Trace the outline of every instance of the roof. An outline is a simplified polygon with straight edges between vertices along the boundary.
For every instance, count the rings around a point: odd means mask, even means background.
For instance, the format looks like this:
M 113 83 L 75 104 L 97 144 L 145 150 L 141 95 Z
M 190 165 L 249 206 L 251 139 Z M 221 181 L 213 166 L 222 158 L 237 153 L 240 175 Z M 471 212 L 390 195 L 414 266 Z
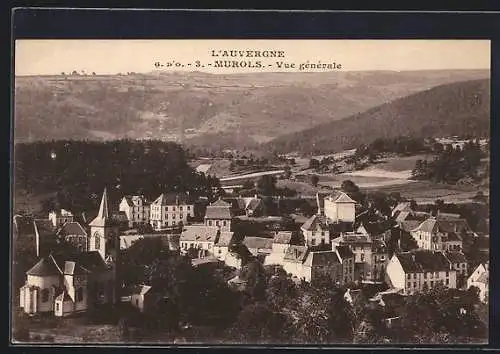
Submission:
M 221 199 L 220 199 L 215 202 L 207 206 L 205 214 L 205 218 L 214 219 L 231 219 L 232 215 L 231 204 L 226 202 Z
M 65 261 L 63 270 L 64 269 L 63 273 L 69 275 L 78 275 L 85 274 L 89 272 L 80 265 L 73 261 Z
M 126 288 L 124 293 L 131 295 L 144 295 L 152 289 L 152 287 L 151 286 L 142 284 L 143 285 L 136 285 L 130 286 Z
M 396 222 L 400 222 L 404 221 L 411 215 L 411 211 L 401 211 L 400 213 L 399 211 L 395 219 Z
M 341 246 L 337 246 L 336 249 L 341 259 L 341 260 L 353 257 L 354 255 L 354 254 L 350 248 L 349 246 L 343 245 L 339 245 Z
M 396 212 L 406 212 L 410 210 L 410 202 L 400 202 L 393 208 L 392 213 L 394 216 Z
M 248 203 L 246 206 L 246 209 L 249 210 L 253 211 L 255 210 L 261 205 L 262 201 L 261 199 L 256 198 L 252 198 Z
M 190 225 L 184 227 L 180 237 L 180 241 L 186 241 L 209 242 L 217 242 L 217 237 L 219 233 L 218 227 L 214 226 L 196 225 Z
M 41 237 L 46 236 L 54 236 L 55 234 L 55 230 L 51 220 L 45 219 L 36 219 L 32 222 L 34 223 L 35 232 L 41 236 Z
M 309 253 L 304 263 L 304 264 L 312 267 L 317 266 L 329 266 L 342 263 L 335 251 L 329 250 L 330 251 L 310 252 Z
M 60 210 L 52 211 L 52 212 L 56 214 L 57 217 L 71 217 L 74 215 L 69 211 L 61 208 Z
M 217 246 L 221 247 L 225 247 L 229 246 L 232 240 L 234 233 L 235 232 L 230 232 L 225 231 L 221 232 L 218 240 L 216 244 Z
M 76 263 L 75 271 L 79 273 L 81 272 L 80 267 L 89 272 L 98 272 L 107 270 L 108 268 L 104 260 L 98 251 L 92 251 L 75 254 L 69 254 L 65 255 L 61 254 L 57 255 L 53 255 L 53 258 L 60 269 L 65 269 L 68 262 L 72 262 Z
M 305 259 L 306 255 L 307 257 L 308 250 L 307 246 L 291 245 L 287 250 L 285 253 L 284 260 L 287 261 L 291 262 L 302 263 Z
M 465 231 L 469 231 L 470 229 L 469 225 L 465 219 L 448 219 L 442 220 L 444 219 L 437 218 L 438 230 L 441 232 L 448 232 L 446 233 L 455 232 L 460 233 Z
M 458 241 L 462 241 L 462 240 L 461 236 L 454 232 L 449 232 L 451 233 L 447 233 L 447 235 L 446 239 L 442 240 L 445 242 Z
M 401 222 L 400 221 L 399 225 L 402 230 L 409 232 L 417 228 L 421 223 L 420 221 L 416 220 L 405 220 Z
M 450 251 L 445 253 L 446 256 L 451 263 L 466 263 L 467 261 L 466 257 L 465 256 L 462 252 L 452 251 Z
M 201 164 L 197 166 L 196 169 L 197 172 L 206 173 L 209 171 L 212 165 L 210 164 Z
M 252 249 L 266 249 L 270 250 L 272 249 L 273 239 L 271 238 L 260 237 L 256 237 L 246 236 L 242 242 L 249 250 Z
M 174 205 L 187 204 L 191 204 L 192 202 L 188 195 L 184 193 L 162 193 L 160 196 L 153 201 L 151 205 L 161 206 Z
M 67 222 L 59 229 L 58 234 L 64 236 L 72 235 L 73 236 L 87 236 L 87 233 L 80 223 L 76 222 Z
M 416 232 L 418 231 L 431 233 L 435 232 L 436 228 L 436 224 L 437 222 L 436 218 L 432 217 L 431 217 L 420 223 L 420 225 L 413 230 L 410 230 Z
M 195 267 L 206 264 L 216 264 L 220 262 L 217 258 L 213 257 L 205 257 L 201 258 L 195 258 L 191 260 L 191 264 Z
M 400 253 L 397 256 L 403 268 L 406 273 L 411 272 L 425 272 L 444 271 L 450 269 L 450 265 L 449 261 L 443 253 L 438 251 L 435 252 L 426 250 L 419 250 L 417 251 Z
M 30 269 L 26 273 L 27 275 L 34 276 L 48 276 L 59 275 L 62 273 L 61 270 L 51 255 L 47 256 L 49 257 L 44 257 L 38 262 Z
M 322 230 L 328 230 L 328 225 L 327 225 L 325 217 L 316 214 L 312 216 L 300 227 L 303 229 L 309 231 L 317 230 L 319 228 Z
M 278 244 L 290 244 L 291 240 L 293 236 L 293 232 L 289 231 L 280 231 L 276 233 L 276 235 L 273 240 L 273 243 Z
M 99 227 L 107 226 L 113 223 L 113 219 L 111 217 L 108 204 L 107 192 L 105 187 L 102 197 L 99 210 L 97 216 L 88 224 L 91 226 L 101 226 Z
M 328 197 L 330 200 L 336 203 L 357 203 L 345 193 L 341 191 L 335 191 Z
M 339 240 L 343 243 L 352 244 L 369 244 L 373 243 L 369 235 L 352 232 L 348 232 L 341 235 L 341 240 Z

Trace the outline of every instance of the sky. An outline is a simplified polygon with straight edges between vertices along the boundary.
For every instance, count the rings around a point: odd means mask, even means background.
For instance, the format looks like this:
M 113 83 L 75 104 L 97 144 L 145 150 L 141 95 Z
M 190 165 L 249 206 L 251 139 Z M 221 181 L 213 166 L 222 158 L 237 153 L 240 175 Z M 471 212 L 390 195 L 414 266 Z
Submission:
M 131 72 L 147 72 L 154 71 L 156 62 L 163 64 L 162 70 L 203 71 L 214 73 L 225 73 L 300 71 L 300 64 L 312 63 L 335 64 L 335 68 L 312 69 L 302 66 L 302 71 L 322 71 L 342 70 L 346 71 L 385 70 L 480 69 L 490 69 L 490 40 L 484 40 L 244 40 L 57 40 L 17 40 L 15 46 L 15 75 L 48 75 L 72 72 L 73 70 L 91 72 L 98 74 L 113 74 Z M 244 58 L 212 57 L 212 50 L 219 55 L 225 50 L 283 51 L 284 58 Z M 216 68 L 214 62 L 219 59 L 245 61 L 262 60 L 263 68 Z M 293 63 L 296 67 L 279 68 L 277 62 Z M 166 66 L 175 61 L 185 67 Z M 197 59 L 200 66 L 195 68 Z

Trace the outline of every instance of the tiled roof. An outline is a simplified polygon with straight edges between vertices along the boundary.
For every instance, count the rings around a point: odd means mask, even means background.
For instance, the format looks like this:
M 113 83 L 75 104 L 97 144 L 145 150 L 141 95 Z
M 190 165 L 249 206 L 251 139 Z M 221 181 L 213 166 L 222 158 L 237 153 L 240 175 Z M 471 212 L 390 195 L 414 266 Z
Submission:
M 397 256 L 405 272 L 425 272 L 444 271 L 450 269 L 450 264 L 448 260 L 445 255 L 441 252 L 436 252 L 424 250 L 417 250 L 419 251 L 407 252 L 398 254 Z
M 98 272 L 103 271 L 108 269 L 106 264 L 98 251 L 92 251 L 75 254 L 66 254 L 54 255 L 54 259 L 59 267 L 61 269 L 65 269 L 67 263 L 72 262 L 76 263 L 75 271 L 81 272 L 80 267 L 87 271 L 92 272 Z
M 410 202 L 401 202 L 397 204 L 392 211 L 393 215 L 394 214 L 397 212 L 405 212 L 411 210 L 410 207 Z
M 317 230 L 319 226 L 322 230 L 328 230 L 328 226 L 326 222 L 326 219 L 322 216 L 316 214 L 312 216 L 300 227 L 305 230 L 310 231 Z
M 342 243 L 351 244 L 368 244 L 372 243 L 372 241 L 369 235 L 362 234 L 356 233 L 343 233 L 341 237 L 341 241 Z
M 261 199 L 256 199 L 254 198 L 250 200 L 246 207 L 247 210 L 254 211 L 261 205 L 262 201 Z
M 215 244 L 220 247 L 225 247 L 229 246 L 233 238 L 234 232 L 230 232 L 224 231 L 220 233 L 220 236 L 218 242 Z
M 34 276 L 48 276 L 59 275 L 61 274 L 61 270 L 51 255 L 47 256 L 49 257 L 44 257 L 38 262 L 30 269 L 26 273 L 27 275 Z
M 437 218 L 437 222 L 438 226 L 438 230 L 441 232 L 458 232 L 456 233 L 466 232 L 470 230 L 470 228 L 468 225 L 467 221 L 464 219 L 449 219 L 445 220 Z
M 58 234 L 62 236 L 66 236 L 70 235 L 77 236 L 87 236 L 87 233 L 83 227 L 77 222 L 67 222 L 59 229 Z
M 400 228 L 404 230 L 405 231 L 409 232 L 417 228 L 421 223 L 420 221 L 416 220 L 406 220 L 399 223 Z
M 127 195 L 123 197 L 122 200 L 125 200 L 128 206 L 131 207 L 133 206 L 132 197 L 133 196 Z
M 350 248 L 349 246 L 343 245 L 339 245 L 341 246 L 337 246 L 336 249 L 340 256 L 342 260 L 345 259 L 350 258 L 354 256 L 354 254 Z
M 430 233 L 434 233 L 436 229 L 436 226 L 437 222 L 436 218 L 430 217 L 424 221 L 417 227 L 413 230 L 410 230 L 416 232 L 418 231 Z
M 399 211 L 395 219 L 396 222 L 400 222 L 404 221 L 411 215 L 411 211 L 401 211 L 400 213 Z
M 273 240 L 273 243 L 280 244 L 290 244 L 291 241 L 293 236 L 293 232 L 289 231 L 278 231 L 276 235 Z
M 453 252 L 446 252 L 445 254 L 448 259 L 451 263 L 466 263 L 467 261 L 467 260 L 464 254 L 461 252 L 451 251 Z
M 219 232 L 218 228 L 214 226 L 196 225 L 189 225 L 184 227 L 180 237 L 180 241 L 187 241 L 208 242 L 216 242 Z
M 273 239 L 271 238 L 257 237 L 245 237 L 242 243 L 250 250 L 253 249 L 262 249 L 269 250 L 269 252 L 272 248 Z
M 287 261 L 298 263 L 302 263 L 304 260 L 308 252 L 308 248 L 305 246 L 291 245 L 287 250 L 284 257 L 284 260 Z
M 73 261 L 66 261 L 64 264 L 64 268 L 63 273 L 66 274 L 71 275 L 75 275 L 86 274 L 88 271 L 86 269 L 82 268 L 82 266 Z
M 162 193 L 160 196 L 153 201 L 152 205 L 162 206 L 173 205 L 187 204 L 191 204 L 192 202 L 190 198 L 187 194 L 183 193 Z
M 337 203 L 357 203 L 345 193 L 341 191 L 334 191 L 328 198 Z
M 304 264 L 312 267 L 317 266 L 329 266 L 341 263 L 341 262 L 337 255 L 335 251 L 329 250 L 331 251 L 315 252 L 309 252 Z
M 231 204 L 228 203 L 222 200 L 219 200 L 207 206 L 205 214 L 205 218 L 212 219 L 231 219 L 232 215 Z

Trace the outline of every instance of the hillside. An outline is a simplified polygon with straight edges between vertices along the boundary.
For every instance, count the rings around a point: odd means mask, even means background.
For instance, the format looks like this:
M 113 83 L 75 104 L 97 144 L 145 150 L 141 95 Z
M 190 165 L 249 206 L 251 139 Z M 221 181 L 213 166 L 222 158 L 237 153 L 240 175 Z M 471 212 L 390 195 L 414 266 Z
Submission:
M 26 141 L 56 139 L 79 139 L 108 140 L 120 138 L 146 138 L 168 140 L 179 139 L 181 128 L 185 131 L 185 143 L 207 146 L 232 146 L 236 148 L 269 141 L 281 135 L 303 130 L 352 115 L 389 101 L 445 83 L 489 77 L 489 72 L 485 70 L 458 70 L 454 71 L 425 71 L 403 72 L 382 71 L 370 72 L 298 73 L 216 75 L 196 72 L 191 73 L 160 72 L 147 74 L 78 76 L 68 75 L 17 77 L 15 87 L 15 141 Z
M 408 96 L 370 109 L 363 113 L 353 115 L 337 121 L 319 125 L 313 128 L 292 134 L 280 137 L 264 145 L 264 149 L 273 150 L 281 153 L 299 151 L 303 153 L 317 153 L 334 152 L 354 147 L 371 142 L 378 138 L 394 138 L 400 136 L 411 136 L 416 138 L 437 137 L 472 134 L 474 136 L 489 136 L 490 130 L 490 79 L 467 81 L 443 85 Z

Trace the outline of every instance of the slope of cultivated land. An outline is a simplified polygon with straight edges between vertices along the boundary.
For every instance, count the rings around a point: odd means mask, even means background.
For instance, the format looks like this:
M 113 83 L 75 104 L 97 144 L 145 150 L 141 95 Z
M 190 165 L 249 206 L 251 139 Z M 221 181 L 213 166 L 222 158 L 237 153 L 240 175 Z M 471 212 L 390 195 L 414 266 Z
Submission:
M 449 136 L 470 134 L 474 136 L 489 136 L 490 130 L 490 79 L 461 82 L 443 85 L 396 100 L 368 110 L 363 113 L 350 116 L 344 119 L 319 125 L 313 128 L 277 138 L 264 146 L 268 149 L 284 153 L 297 151 L 304 153 L 335 152 L 369 143 L 378 138 L 394 138 L 402 136 L 409 136 L 419 138 Z
M 270 140 L 282 135 L 313 127 L 322 123 L 334 121 L 395 99 L 445 83 L 471 79 L 489 77 L 489 71 L 459 70 L 455 71 L 375 72 L 287 73 L 220 75 L 201 73 L 162 73 L 97 76 L 61 76 L 17 77 L 15 85 L 15 141 L 50 139 L 91 139 L 104 140 L 116 138 L 142 138 L 179 139 L 181 128 L 185 130 L 185 143 L 213 147 L 231 147 L 236 148 Z

